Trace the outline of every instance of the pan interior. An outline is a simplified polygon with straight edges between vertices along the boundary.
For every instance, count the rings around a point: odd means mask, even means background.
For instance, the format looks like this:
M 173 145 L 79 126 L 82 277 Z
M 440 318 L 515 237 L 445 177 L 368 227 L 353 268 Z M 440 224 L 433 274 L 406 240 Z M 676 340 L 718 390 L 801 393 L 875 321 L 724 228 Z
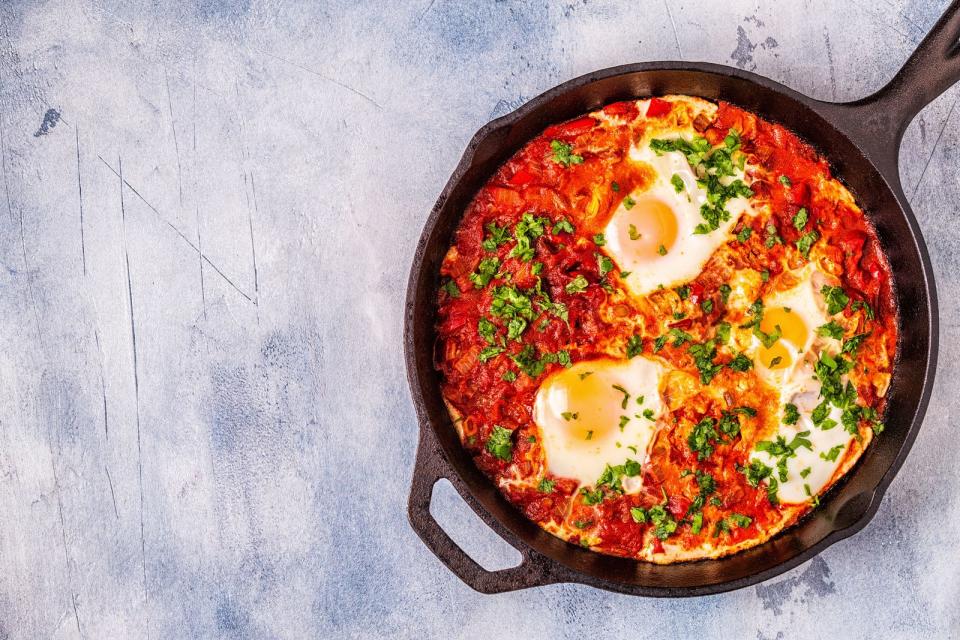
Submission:
M 408 370 L 415 403 L 425 428 L 432 428 L 455 473 L 451 480 L 486 523 L 524 543 L 573 571 L 578 581 L 645 595 L 675 595 L 723 591 L 767 579 L 813 556 L 827 545 L 863 527 L 877 508 L 880 496 L 916 435 L 915 418 L 923 406 L 932 330 L 926 270 L 909 218 L 896 175 L 889 185 L 856 145 L 816 111 L 816 102 L 759 76 L 710 65 L 676 65 L 631 65 L 582 77 L 543 94 L 512 114 L 491 123 L 476 135 L 431 215 L 416 253 L 406 311 L 406 345 Z M 433 366 L 439 265 L 468 202 L 499 165 L 550 124 L 564 121 L 612 102 L 665 94 L 682 94 L 727 101 L 789 128 L 812 144 L 829 162 L 834 173 L 849 188 L 874 226 L 892 267 L 895 295 L 900 311 L 900 340 L 885 420 L 886 428 L 843 481 L 828 494 L 811 516 L 766 543 L 723 559 L 664 565 L 658 565 L 591 552 L 567 543 L 541 530 L 507 502 L 462 449 L 441 398 L 439 377 Z

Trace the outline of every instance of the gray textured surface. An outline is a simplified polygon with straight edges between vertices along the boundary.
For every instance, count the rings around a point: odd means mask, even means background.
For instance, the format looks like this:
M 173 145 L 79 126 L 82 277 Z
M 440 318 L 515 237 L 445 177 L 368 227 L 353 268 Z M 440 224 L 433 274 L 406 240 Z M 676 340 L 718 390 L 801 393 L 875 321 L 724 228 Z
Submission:
M 406 524 L 404 507 L 417 433 L 401 366 L 401 303 L 409 260 L 425 216 L 472 133 L 487 120 L 574 75 L 622 62 L 680 58 L 725 63 L 757 71 L 819 98 L 851 99 L 867 93 L 887 80 L 939 14 L 944 1 L 858 0 L 854 2 L 541 2 L 286 3 L 252 0 L 175 7 L 164 2 L 66 1 L 0 7 L 0 121 L 3 193 L 0 212 L 0 638 L 331 637 L 854 637 L 936 638 L 960 635 L 960 502 L 955 464 L 958 362 L 959 119 L 954 88 L 923 112 L 910 128 L 901 156 L 903 180 L 928 239 L 942 299 L 942 364 L 929 414 L 915 447 L 870 527 L 793 572 L 754 589 L 692 600 L 646 601 L 568 585 L 488 598 L 468 590 L 425 549 Z M 450 492 L 440 490 L 437 515 L 490 565 L 502 566 L 506 552 Z

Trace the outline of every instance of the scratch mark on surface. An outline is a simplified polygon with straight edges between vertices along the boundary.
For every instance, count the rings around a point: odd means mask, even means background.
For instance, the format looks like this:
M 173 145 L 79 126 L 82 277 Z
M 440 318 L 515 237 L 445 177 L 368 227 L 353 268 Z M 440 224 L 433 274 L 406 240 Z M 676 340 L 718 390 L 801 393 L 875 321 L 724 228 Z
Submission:
M 836 101 L 837 97 L 836 90 L 837 89 L 835 68 L 832 47 L 827 27 L 825 25 L 824 30 L 824 35 L 825 47 L 828 59 L 831 88 L 831 95 L 833 100 Z
M 116 519 L 119 520 L 119 516 L 117 506 L 115 494 L 111 476 L 108 467 L 104 465 L 104 470 L 107 478 L 109 487 L 110 489 L 113 507 L 115 514 Z
M 957 102 L 960 97 L 954 99 L 938 135 L 932 147 L 929 155 L 925 163 L 922 171 L 915 186 L 911 199 L 915 198 L 918 192 L 925 174 L 936 151 L 940 141 L 955 109 Z
M 200 229 L 201 225 L 199 207 L 198 205 L 195 210 L 195 216 L 197 231 L 198 256 L 201 296 L 203 315 L 204 320 L 207 320 L 207 309 L 205 293 L 204 272 L 203 266 L 204 262 L 202 252 L 202 242 Z
M 66 572 L 67 574 L 68 586 L 71 590 L 71 597 L 77 630 L 81 637 L 83 636 L 80 623 L 76 602 L 76 595 L 72 590 L 73 581 L 72 576 L 72 569 L 65 532 L 65 521 L 63 513 L 63 504 L 59 480 L 52 446 L 48 447 L 50 455 L 50 461 L 54 482 L 54 488 L 57 504 L 59 521 L 61 528 L 61 538 Z
M 868 5 L 860 0 L 856 0 L 854 4 L 858 5 L 880 24 L 886 28 L 898 34 L 905 40 L 915 46 L 919 43 L 919 40 L 915 37 L 905 33 L 893 25 L 886 22 L 883 18 L 884 16 L 877 16 L 872 5 Z
M 428 6 L 423 10 L 415 21 L 414 26 L 419 25 L 419 24 L 425 16 L 432 8 L 436 0 L 430 0 Z
M 231 279 L 226 276 L 222 270 L 205 255 L 199 249 L 185 234 L 168 220 L 107 162 L 102 157 L 98 155 L 98 157 L 113 173 L 119 177 L 123 185 L 130 189 L 134 194 L 156 214 L 160 220 L 176 233 L 189 247 L 199 254 L 201 259 L 217 272 L 236 292 L 251 303 L 256 304 L 256 302 L 246 293 L 237 286 Z
M 664 0 L 664 5 L 667 11 L 672 27 L 676 45 L 678 52 L 679 57 L 683 59 L 684 57 L 679 39 L 678 34 L 676 23 L 671 11 L 668 0 Z
M 254 279 L 254 290 L 259 304 L 259 283 L 257 262 L 256 255 L 256 246 L 254 234 L 254 229 L 252 219 L 253 215 L 248 206 L 248 218 L 252 256 Z M 255 177 L 251 170 L 250 175 L 252 196 L 253 198 L 253 210 L 259 216 L 255 183 Z
M 85 277 L 87 274 L 87 268 L 85 256 L 84 225 L 84 217 L 82 195 L 81 170 L 81 166 L 78 128 L 75 124 L 76 147 L 77 167 L 77 177 L 80 223 L 81 253 L 83 272 Z
M 137 455 L 139 494 L 139 505 L 141 556 L 144 603 L 149 601 L 148 594 L 145 558 L 144 513 L 144 501 L 142 463 L 141 428 L 139 392 L 139 372 L 136 338 L 136 327 L 132 289 L 132 281 L 126 235 L 126 220 L 123 193 L 124 181 L 122 173 L 122 158 L 118 157 L 119 180 L 122 221 L 122 234 L 128 290 L 128 308 L 130 316 L 131 340 L 133 364 L 133 375 L 135 403 Z M 147 626 L 149 636 L 149 618 Z
M 2 119 L 0 119 L 0 156 L 2 156 L 2 164 L 4 180 L 4 185 L 7 208 L 8 208 L 8 215 L 11 222 L 14 220 L 13 215 L 10 195 L 7 164 L 6 159 L 7 158 L 5 142 L 5 131 L 2 125 Z M 0 75 L 0 84 L 2 84 L 2 75 Z
M 165 68 L 164 73 L 168 103 L 168 108 L 174 145 L 177 164 L 178 190 L 180 207 L 182 208 L 183 204 L 182 171 L 181 161 L 172 105 L 172 101 L 169 82 L 169 77 Z
M 95 328 L 94 332 L 95 340 L 99 356 L 99 374 L 101 386 L 104 421 L 104 429 L 105 439 L 109 440 L 109 433 L 108 412 L 103 363 L 103 354 L 99 337 L 98 329 Z
M 378 109 L 384 109 L 381 105 L 371 97 L 356 89 L 344 83 L 322 73 L 296 62 L 281 57 L 266 51 L 255 49 L 255 51 L 289 65 L 293 66 L 353 93 L 373 105 Z
M 195 204 L 195 218 L 200 285 L 201 291 L 201 298 L 204 322 L 207 320 L 207 308 L 205 292 L 204 271 L 204 263 L 202 251 L 201 221 L 199 208 L 199 204 Z M 197 191 L 197 160 L 196 153 L 197 149 L 196 106 L 197 86 L 195 81 L 192 86 L 192 142 L 193 164 L 194 168 L 193 175 L 193 187 L 195 194 Z M 193 59 L 193 75 L 196 76 L 196 58 Z

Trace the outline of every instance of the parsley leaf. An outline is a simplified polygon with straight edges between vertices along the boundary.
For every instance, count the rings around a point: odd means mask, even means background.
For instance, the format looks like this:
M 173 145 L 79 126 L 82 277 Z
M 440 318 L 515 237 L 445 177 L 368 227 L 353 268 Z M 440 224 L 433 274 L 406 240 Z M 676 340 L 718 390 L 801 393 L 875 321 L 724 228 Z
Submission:
M 672 176 L 670 181 L 676 192 L 679 193 L 683 192 L 685 188 L 685 185 L 682 178 L 679 174 L 674 173 Z
M 800 208 L 794 216 L 792 221 L 794 226 L 797 231 L 802 231 L 806 225 L 808 221 L 809 216 L 806 208 Z
M 827 304 L 827 312 L 832 315 L 839 313 L 844 310 L 849 302 L 849 297 L 846 295 L 841 287 L 834 287 L 827 285 L 823 285 L 821 292 Z
M 844 331 L 842 327 L 837 323 L 833 320 L 817 328 L 818 335 L 839 340 L 842 339 Z
M 486 443 L 485 449 L 501 461 L 510 461 L 512 458 L 512 452 L 513 446 L 511 438 L 513 432 L 498 425 L 495 425 Z
M 517 244 L 511 251 L 509 255 L 512 257 L 517 257 L 521 260 L 527 262 L 533 259 L 536 252 L 534 244 L 537 239 L 545 233 L 545 225 L 549 224 L 548 218 L 535 216 L 530 213 L 526 213 L 514 227 L 514 234 Z
M 552 229 L 552 234 L 556 235 L 562 232 L 573 234 L 575 230 L 573 226 L 569 220 L 565 217 L 561 217 L 554 225 Z
M 489 252 L 495 251 L 497 247 L 509 241 L 510 239 L 509 231 L 507 226 L 500 227 L 495 222 L 491 222 L 486 225 L 486 229 L 490 234 L 482 243 L 482 247 Z
M 629 339 L 626 346 L 626 354 L 628 358 L 632 358 L 642 353 L 643 349 L 643 345 L 642 338 L 638 335 L 632 335 Z
M 452 278 L 442 285 L 442 289 L 452 298 L 456 299 L 462 294 L 456 282 Z
M 841 444 L 833 447 L 826 453 L 820 452 L 820 458 L 826 461 L 832 462 L 836 461 L 839 455 L 846 447 L 846 445 Z
M 589 283 L 583 275 L 578 275 L 565 286 L 565 291 L 570 294 L 580 293 L 586 290 Z
M 795 243 L 798 250 L 805 259 L 809 259 L 809 253 L 811 248 L 819 238 L 818 231 L 812 230 L 800 237 Z
M 789 425 L 796 424 L 800 417 L 799 411 L 796 405 L 792 403 L 787 403 L 784 408 L 784 412 L 783 423 Z
M 500 265 L 499 259 L 495 257 L 489 257 L 481 260 L 477 267 L 477 270 L 469 275 L 470 281 L 474 284 L 475 288 L 480 289 L 484 288 L 490 282 L 497 272 Z
M 583 156 L 572 153 L 573 149 L 572 144 L 557 140 L 552 140 L 550 144 L 552 152 L 552 159 L 559 164 L 568 167 L 572 165 L 583 163 Z

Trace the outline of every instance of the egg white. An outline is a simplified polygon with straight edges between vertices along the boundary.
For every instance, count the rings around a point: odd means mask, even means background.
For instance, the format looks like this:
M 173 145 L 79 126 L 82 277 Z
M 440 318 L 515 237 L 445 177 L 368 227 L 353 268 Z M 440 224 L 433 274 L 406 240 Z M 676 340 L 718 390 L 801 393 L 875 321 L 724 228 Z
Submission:
M 646 163 L 654 169 L 655 177 L 649 188 L 631 193 L 629 197 L 636 201 L 646 198 L 654 198 L 669 206 L 675 215 L 677 228 L 676 240 L 664 255 L 640 256 L 622 232 L 623 223 L 631 216 L 626 197 L 614 212 L 605 229 L 606 249 L 622 271 L 630 272 L 625 281 L 633 295 L 645 295 L 661 287 L 670 287 L 692 280 L 702 271 L 704 265 L 717 248 L 727 240 L 731 229 L 743 213 L 751 209 L 749 201 L 742 197 L 733 198 L 724 205 L 731 215 L 728 220 L 720 223 L 719 228 L 707 234 L 694 234 L 695 227 L 704 222 L 699 210 L 707 200 L 707 192 L 697 184 L 697 177 L 683 154 L 679 152 L 666 152 L 658 156 L 649 146 L 649 141 L 643 141 L 630 149 L 631 161 Z M 670 181 L 675 174 L 683 183 L 683 190 L 678 193 Z M 741 171 L 732 179 L 744 177 Z
M 824 275 L 808 267 L 799 284 L 789 290 L 771 295 L 763 301 L 765 309 L 786 307 L 802 319 L 808 330 L 808 337 L 801 345 L 795 345 L 784 341 L 792 359 L 790 366 L 775 369 L 768 367 L 758 355 L 762 348 L 760 340 L 753 336 L 750 351 L 759 375 L 769 381 L 779 393 L 778 429 L 764 440 L 773 441 L 780 435 L 788 444 L 800 433 L 806 432 L 812 448 L 798 447 L 794 456 L 787 459 L 787 481 L 778 480 L 777 495 L 780 502 L 787 504 L 808 502 L 831 481 L 853 439 L 840 423 L 841 410 L 832 406 L 828 418 L 836 423 L 834 427 L 824 430 L 814 425 L 810 415 L 823 399 L 820 397 L 821 385 L 814 375 L 814 364 L 824 351 L 834 356 L 839 350 L 839 341 L 817 335 L 817 328 L 830 321 L 825 303 L 819 291 Z M 759 460 L 776 471 L 777 459 L 768 453 L 753 449 L 749 456 L 751 460 Z M 783 423 L 787 403 L 797 406 L 800 417 L 794 425 Z M 839 444 L 843 447 L 834 460 L 827 460 L 820 456 Z M 804 477 L 801 472 L 809 469 Z
M 585 485 L 595 484 L 607 465 L 616 466 L 630 459 L 643 463 L 646 459 L 648 447 L 663 409 L 658 385 L 665 369 L 659 364 L 640 355 L 628 360 L 601 359 L 581 362 L 553 374 L 540 385 L 534 404 L 534 419 L 540 430 L 540 438 L 544 449 L 547 471 L 556 476 L 575 479 Z M 621 415 L 628 418 L 622 428 L 619 424 Z M 624 406 L 625 393 L 613 386 L 620 386 L 628 395 Z M 629 492 L 631 488 L 625 481 L 624 488 Z M 647 418 L 643 414 L 645 410 L 652 412 Z

